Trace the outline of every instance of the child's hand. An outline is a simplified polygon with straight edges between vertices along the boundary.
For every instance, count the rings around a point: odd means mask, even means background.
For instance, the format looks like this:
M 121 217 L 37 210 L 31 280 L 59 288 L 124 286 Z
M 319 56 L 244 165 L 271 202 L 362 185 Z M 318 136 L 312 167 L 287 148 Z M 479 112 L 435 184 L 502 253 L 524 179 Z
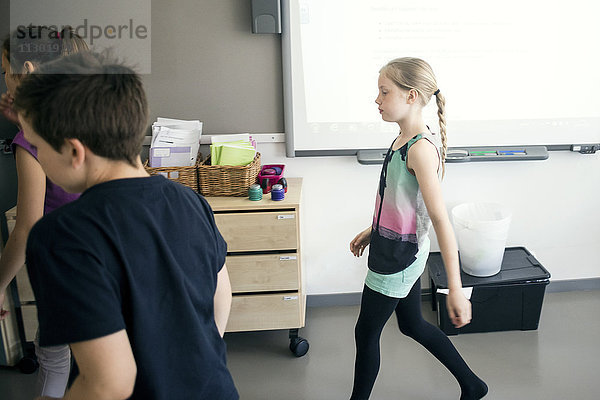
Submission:
M 471 322 L 472 315 L 471 312 L 471 304 L 469 300 L 465 297 L 461 290 L 450 290 L 447 300 L 447 308 L 448 314 L 453 324 L 456 328 L 460 328 L 466 325 Z
M 350 243 L 350 251 L 357 257 L 361 257 L 366 247 L 370 244 L 371 226 L 365 230 L 359 233 Z
M 5 118 L 10 122 L 16 125 L 19 125 L 19 122 L 17 114 L 14 110 L 12 106 L 14 99 L 12 96 L 4 92 L 0 97 L 0 111 Z

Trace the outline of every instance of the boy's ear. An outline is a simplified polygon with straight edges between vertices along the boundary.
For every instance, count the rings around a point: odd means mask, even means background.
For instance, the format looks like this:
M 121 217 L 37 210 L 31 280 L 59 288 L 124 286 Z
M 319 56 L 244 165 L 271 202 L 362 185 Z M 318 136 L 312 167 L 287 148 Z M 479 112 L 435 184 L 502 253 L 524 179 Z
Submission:
M 35 68 L 34 64 L 32 62 L 28 61 L 27 60 L 24 64 L 24 67 L 27 74 L 34 72 Z
M 82 167 L 85 161 L 86 157 L 86 147 L 77 139 L 66 139 L 66 143 L 68 147 L 67 150 L 70 154 L 70 163 L 73 168 L 78 169 Z

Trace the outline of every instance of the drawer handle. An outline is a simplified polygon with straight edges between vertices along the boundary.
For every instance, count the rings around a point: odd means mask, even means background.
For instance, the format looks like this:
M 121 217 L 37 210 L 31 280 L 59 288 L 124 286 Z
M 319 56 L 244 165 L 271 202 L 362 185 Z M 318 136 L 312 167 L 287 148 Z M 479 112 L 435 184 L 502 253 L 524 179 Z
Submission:
M 277 218 L 278 220 L 289 219 L 294 219 L 295 217 L 296 216 L 292 214 L 288 214 L 286 215 L 278 215 Z
M 280 256 L 280 261 L 297 260 L 297 256 Z
M 298 296 L 284 296 L 283 299 L 284 301 L 297 300 L 298 298 Z

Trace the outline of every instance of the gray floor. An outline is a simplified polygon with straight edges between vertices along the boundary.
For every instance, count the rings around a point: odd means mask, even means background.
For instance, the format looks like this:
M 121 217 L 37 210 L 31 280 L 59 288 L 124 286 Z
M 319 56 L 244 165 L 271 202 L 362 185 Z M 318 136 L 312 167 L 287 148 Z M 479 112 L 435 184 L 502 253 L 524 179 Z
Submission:
M 538 331 L 518 331 L 459 335 L 450 338 L 470 365 L 490 385 L 490 392 L 485 399 L 511 400 L 516 399 L 567 399 L 572 400 L 597 399 L 600 392 L 600 375 L 597 367 L 600 360 L 600 290 L 574 292 L 546 293 Z M 229 353 L 229 366 L 243 400 L 321 400 L 348 399 L 352 382 L 354 351 L 353 329 L 358 312 L 358 306 L 308 308 L 307 325 L 300 334 L 310 341 L 310 350 L 304 358 L 294 358 L 288 350 L 287 331 L 226 334 Z M 434 358 L 412 341 L 402 336 L 390 320 L 382 336 L 382 367 L 372 396 L 373 400 L 405 399 L 418 400 L 459 399 L 459 389 L 452 377 Z M 30 399 L 34 376 L 21 374 L 9 369 L 0 369 L 0 398 L 8 400 Z M 423 302 L 423 308 L 426 318 L 431 321 L 436 320 L 428 302 Z

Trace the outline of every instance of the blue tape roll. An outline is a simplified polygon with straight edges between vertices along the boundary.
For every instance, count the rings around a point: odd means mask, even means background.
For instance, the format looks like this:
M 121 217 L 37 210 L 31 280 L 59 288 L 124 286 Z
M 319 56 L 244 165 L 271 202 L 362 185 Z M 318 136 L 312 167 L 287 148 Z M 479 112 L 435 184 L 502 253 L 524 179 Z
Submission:
M 279 201 L 284 200 L 285 194 L 285 192 L 283 186 L 279 184 L 274 184 L 271 190 L 271 199 L 274 201 Z

